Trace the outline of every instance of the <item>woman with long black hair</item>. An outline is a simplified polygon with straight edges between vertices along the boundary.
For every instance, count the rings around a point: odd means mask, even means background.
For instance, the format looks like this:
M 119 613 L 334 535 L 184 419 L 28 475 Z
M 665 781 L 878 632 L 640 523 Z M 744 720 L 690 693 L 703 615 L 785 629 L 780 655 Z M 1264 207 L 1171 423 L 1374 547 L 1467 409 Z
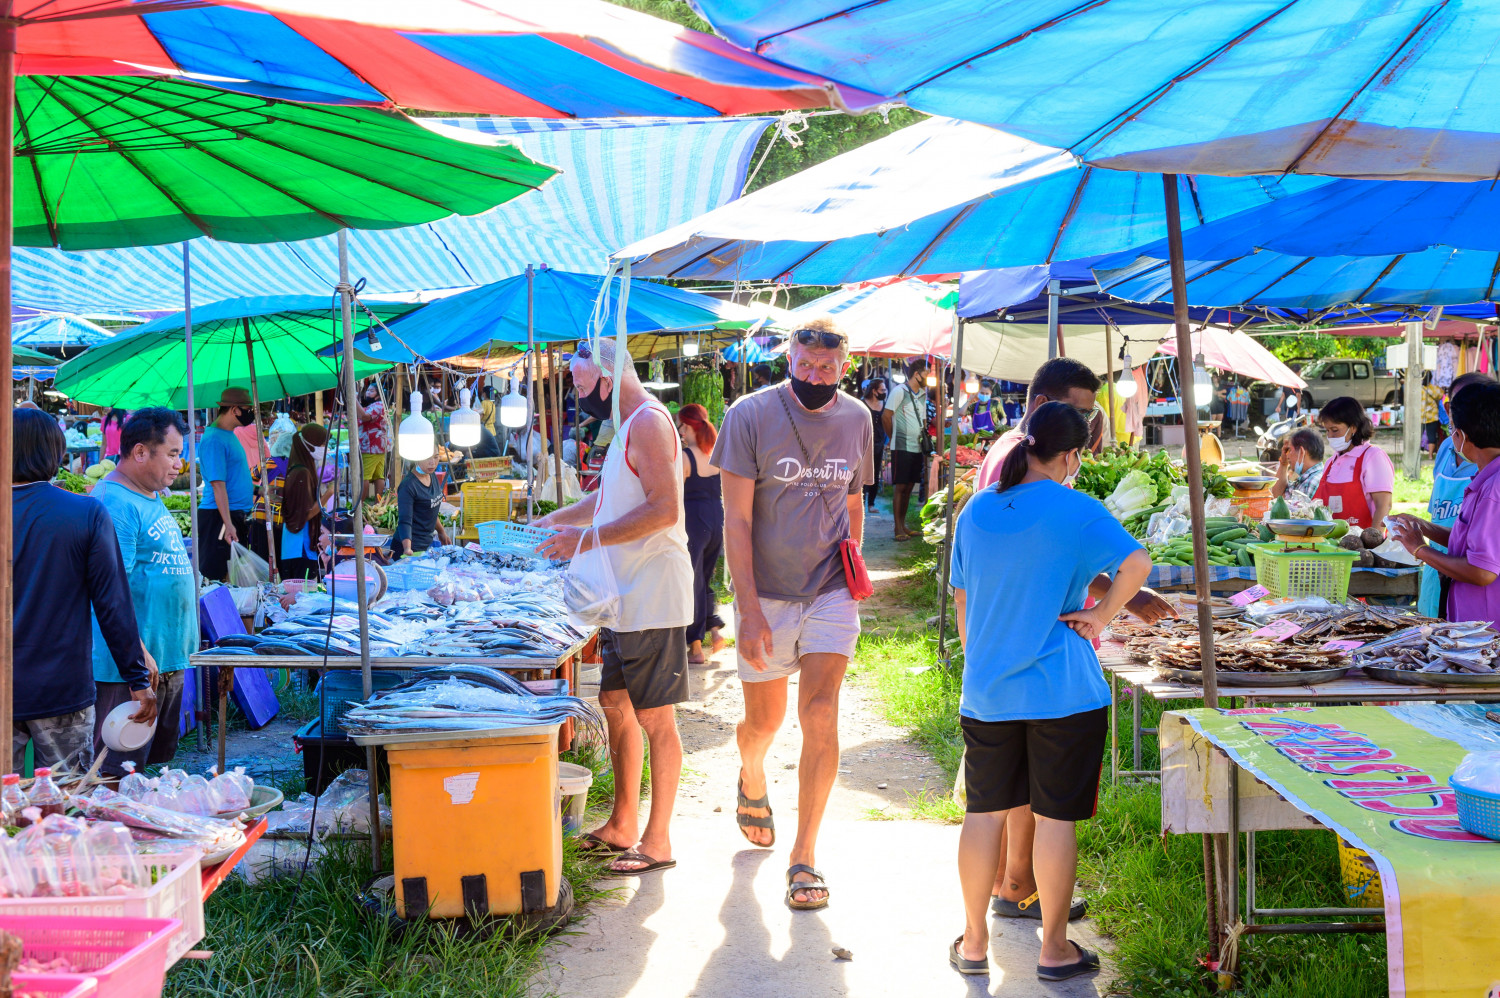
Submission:
M 126 410 L 111 408 L 105 415 L 101 424 L 102 446 L 102 457 L 118 463 L 121 456 L 121 435 L 129 414 Z
M 301 427 L 294 436 L 281 498 L 282 527 L 279 566 L 282 577 L 286 579 L 316 579 L 321 576 L 318 549 L 322 524 L 321 491 L 319 487 L 320 470 L 325 458 L 328 431 L 322 424 L 311 423 Z
M 1076 822 L 1092 817 L 1097 797 L 1110 694 L 1091 641 L 1139 590 L 1151 568 L 1150 557 L 1098 500 L 1067 487 L 1081 466 L 1090 433 L 1089 420 L 1067 403 L 1047 402 L 1031 413 L 1026 434 L 1005 457 L 997 483 L 974 494 L 956 523 L 950 575 L 965 654 L 960 719 L 965 745 L 966 814 L 959 845 L 959 870 L 966 912 L 966 931 L 949 948 L 949 963 L 964 974 L 988 974 L 988 914 L 1007 812 L 1028 804 L 1036 818 L 1034 866 L 1042 916 L 1042 941 L 1037 976 L 1054 982 L 1098 969 L 1098 957 L 1068 939 L 1066 930 L 1076 877 Z M 1089 586 L 1103 572 L 1114 580 L 1095 606 L 1084 609 Z

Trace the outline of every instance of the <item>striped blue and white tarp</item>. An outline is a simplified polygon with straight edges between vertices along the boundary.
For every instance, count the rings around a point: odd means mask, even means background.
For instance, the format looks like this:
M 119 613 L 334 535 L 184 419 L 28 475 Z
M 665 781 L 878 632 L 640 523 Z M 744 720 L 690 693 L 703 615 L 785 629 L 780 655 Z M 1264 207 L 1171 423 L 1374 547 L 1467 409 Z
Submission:
M 528 262 L 581 273 L 602 274 L 610 251 L 683 222 L 738 197 L 754 147 L 773 117 L 698 119 L 591 119 L 450 118 L 422 120 L 508 138 L 532 157 L 564 171 L 542 188 L 477 217 L 456 217 L 400 230 L 350 232 L 351 275 L 366 280 L 366 294 L 462 288 L 494 282 L 523 272 Z M 14 299 L 18 306 L 73 312 L 95 309 L 178 310 L 183 302 L 182 244 L 81 253 L 19 247 L 14 254 Z M 247 245 L 200 239 L 193 242 L 193 297 L 200 303 L 242 296 L 329 293 L 337 279 L 336 239 L 332 236 L 295 243 Z

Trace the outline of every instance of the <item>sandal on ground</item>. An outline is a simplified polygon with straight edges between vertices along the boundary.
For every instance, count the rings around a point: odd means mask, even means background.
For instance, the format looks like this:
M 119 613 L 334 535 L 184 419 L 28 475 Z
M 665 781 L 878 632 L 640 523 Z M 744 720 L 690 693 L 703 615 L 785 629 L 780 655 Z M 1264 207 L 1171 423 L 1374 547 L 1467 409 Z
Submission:
M 579 837 L 577 849 L 581 853 L 595 855 L 607 854 L 612 856 L 631 851 L 630 847 L 617 845 L 606 840 L 591 831 Z
M 661 870 L 671 869 L 677 865 L 675 859 L 659 861 L 645 854 L 632 850 L 628 850 L 614 857 L 610 865 L 610 871 L 618 875 L 627 876 L 633 876 Z M 634 869 L 619 869 L 614 865 L 621 862 L 637 862 L 645 865 Z
M 964 937 L 962 933 L 949 948 L 948 957 L 951 966 L 961 974 L 970 975 L 988 975 L 990 971 L 987 957 L 980 960 L 970 960 L 963 957 L 961 950 Z
M 788 907 L 794 910 L 815 910 L 827 907 L 831 893 L 823 878 L 822 874 L 813 867 L 802 864 L 797 864 L 790 867 L 786 872 L 787 886 L 785 900 Z M 798 901 L 793 897 L 797 891 L 824 891 L 824 897 L 809 901 Z M 811 875 L 815 879 L 798 882 L 793 879 L 799 872 Z
M 1043 981 L 1060 982 L 1080 975 L 1097 971 L 1100 967 L 1100 961 L 1098 956 L 1077 943 L 1070 941 L 1079 954 L 1079 959 L 1073 963 L 1057 966 L 1049 966 L 1037 965 L 1037 977 Z
M 775 845 L 775 828 L 767 793 L 756 799 L 750 799 L 744 795 L 742 779 L 737 783 L 737 808 L 764 808 L 768 812 L 765 817 L 749 815 L 737 810 L 736 819 L 742 834 L 753 845 L 763 848 L 769 848 Z M 746 827 L 768 828 L 771 832 L 771 840 L 767 843 L 754 842 L 745 830 Z
M 1038 893 L 1034 892 L 1028 897 L 1019 902 L 1012 901 L 996 896 L 992 896 L 991 911 L 996 916 L 1012 918 L 1026 918 L 1041 920 L 1042 916 Z M 1085 899 L 1075 897 L 1069 909 L 1069 922 L 1085 917 L 1087 911 L 1087 903 Z

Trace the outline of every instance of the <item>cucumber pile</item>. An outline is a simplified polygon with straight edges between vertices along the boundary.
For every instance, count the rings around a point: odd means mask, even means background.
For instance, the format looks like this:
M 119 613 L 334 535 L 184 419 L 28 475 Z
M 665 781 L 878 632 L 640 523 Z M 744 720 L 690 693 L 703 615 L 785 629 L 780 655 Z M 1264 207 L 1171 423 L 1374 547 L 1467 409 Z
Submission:
M 1228 516 L 1207 517 L 1205 524 L 1209 544 L 1208 551 L 1210 564 L 1222 566 L 1253 567 L 1253 559 L 1246 545 L 1257 539 L 1236 517 Z M 1146 547 L 1154 563 L 1187 567 L 1193 564 L 1193 543 L 1190 535 L 1182 535 L 1162 544 L 1147 543 Z

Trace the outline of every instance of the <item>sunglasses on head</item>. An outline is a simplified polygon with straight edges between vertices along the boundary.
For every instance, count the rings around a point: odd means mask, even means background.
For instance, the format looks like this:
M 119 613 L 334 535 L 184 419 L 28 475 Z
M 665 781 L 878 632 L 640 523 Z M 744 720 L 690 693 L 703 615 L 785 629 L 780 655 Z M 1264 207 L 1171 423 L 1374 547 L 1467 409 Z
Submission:
M 593 354 L 588 340 L 580 340 L 575 348 L 574 355 L 587 360 L 592 358 Z
M 847 337 L 840 333 L 823 330 L 801 329 L 795 331 L 793 335 L 798 343 L 805 346 L 818 346 L 825 349 L 838 349 L 843 347 L 847 341 Z

